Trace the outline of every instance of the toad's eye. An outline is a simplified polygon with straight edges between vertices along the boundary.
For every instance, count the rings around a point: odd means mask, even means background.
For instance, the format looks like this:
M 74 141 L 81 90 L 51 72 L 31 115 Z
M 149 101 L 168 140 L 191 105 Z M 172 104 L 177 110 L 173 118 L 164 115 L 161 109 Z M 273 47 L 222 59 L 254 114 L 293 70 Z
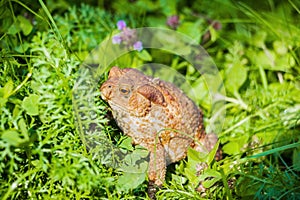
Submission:
M 119 90 L 122 94 L 127 95 L 130 93 L 130 89 L 126 88 L 120 88 Z

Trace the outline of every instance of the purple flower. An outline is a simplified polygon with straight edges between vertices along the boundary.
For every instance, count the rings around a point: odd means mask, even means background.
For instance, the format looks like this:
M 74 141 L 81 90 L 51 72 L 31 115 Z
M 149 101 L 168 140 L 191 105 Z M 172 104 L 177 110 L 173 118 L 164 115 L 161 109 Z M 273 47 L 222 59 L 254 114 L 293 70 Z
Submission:
M 122 41 L 122 37 L 119 35 L 115 35 L 114 37 L 113 35 L 112 42 L 114 44 L 120 44 Z
M 174 15 L 169 17 L 168 16 L 167 22 L 166 22 L 168 26 L 172 28 L 172 29 L 176 29 L 179 25 L 179 16 L 178 15 Z
M 134 50 L 141 51 L 143 50 L 143 45 L 141 41 L 138 41 L 136 30 L 130 28 L 126 26 L 126 22 L 124 20 L 120 20 L 117 22 L 117 26 L 119 30 L 121 30 L 122 31 L 118 34 L 112 37 L 112 43 L 115 44 L 121 44 L 129 49 L 133 48 Z
M 142 42 L 140 41 L 138 41 L 134 43 L 133 46 L 134 50 L 141 51 L 143 49 Z
M 117 26 L 119 30 L 124 30 L 122 29 L 126 28 L 126 22 L 124 20 L 120 20 L 117 22 Z

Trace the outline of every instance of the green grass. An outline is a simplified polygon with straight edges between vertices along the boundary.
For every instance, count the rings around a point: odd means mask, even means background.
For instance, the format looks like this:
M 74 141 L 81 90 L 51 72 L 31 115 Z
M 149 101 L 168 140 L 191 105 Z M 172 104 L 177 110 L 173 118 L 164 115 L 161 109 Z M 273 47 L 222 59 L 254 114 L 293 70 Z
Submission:
M 203 158 L 196 152 L 189 150 L 187 159 L 173 164 L 168 167 L 166 182 L 156 195 L 160 199 L 300 199 L 300 96 L 300 53 L 299 2 L 291 0 L 283 2 L 272 0 L 254 3 L 247 1 L 240 3 L 232 1 L 201 1 L 193 3 L 182 1 L 137 1 L 124 4 L 122 0 L 116 0 L 111 3 L 100 1 L 96 3 L 70 5 L 67 1 L 28 2 L 5 0 L 0 3 L 0 149 L 0 198 L 5 199 L 105 199 L 147 199 L 147 183 L 145 159 L 147 154 L 142 148 L 131 146 L 130 139 L 124 136 L 110 117 L 107 105 L 99 98 L 99 92 L 84 88 L 93 78 L 93 74 L 82 75 L 83 71 L 80 67 L 88 53 L 115 30 L 117 20 L 124 19 L 130 27 L 144 27 L 151 26 L 168 28 L 165 21 L 169 15 L 179 14 L 181 22 L 177 30 L 188 35 L 203 45 L 218 67 L 226 88 L 226 118 L 222 131 L 218 134 L 225 158 L 217 162 L 213 160 L 213 153 Z M 165 52 L 145 50 L 157 61 L 168 65 L 181 72 L 190 85 L 196 90 L 204 87 L 199 74 L 190 65 L 180 58 L 167 54 L 162 57 L 154 57 Z M 118 59 L 117 63 L 124 63 L 136 66 L 147 62 L 145 57 L 134 53 Z M 196 98 L 197 103 L 204 110 L 206 126 L 209 127 L 209 119 L 213 117 L 210 106 L 205 100 Z M 218 20 L 223 26 L 220 30 L 213 29 L 206 19 Z M 207 163 L 207 168 L 197 173 L 199 159 Z M 93 149 L 87 139 L 91 139 L 97 144 L 106 144 Z M 202 37 L 209 30 L 212 37 L 203 43 Z M 104 73 L 97 87 L 102 83 L 108 73 Z M 81 111 L 79 106 L 88 106 L 89 110 Z M 101 129 L 89 127 L 94 124 Z M 90 96 L 95 103 L 90 105 Z M 81 81 L 87 84 L 77 85 Z M 132 162 L 140 164 L 132 166 Z M 203 187 L 207 188 L 199 192 Z

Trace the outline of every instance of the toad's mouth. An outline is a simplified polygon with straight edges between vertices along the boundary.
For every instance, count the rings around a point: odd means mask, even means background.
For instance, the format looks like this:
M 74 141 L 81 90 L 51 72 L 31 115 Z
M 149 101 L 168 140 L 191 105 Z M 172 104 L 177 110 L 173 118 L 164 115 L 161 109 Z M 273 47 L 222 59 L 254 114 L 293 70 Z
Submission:
M 103 100 L 108 102 L 110 99 L 110 95 L 112 93 L 105 90 L 102 90 L 102 86 L 100 90 L 100 95 Z
M 132 110 L 126 108 L 126 107 L 116 103 L 110 100 L 107 100 L 107 101 L 110 106 L 113 113 L 121 113 L 119 112 L 126 113 L 130 113 L 131 115 L 138 116 L 133 112 L 132 111 Z

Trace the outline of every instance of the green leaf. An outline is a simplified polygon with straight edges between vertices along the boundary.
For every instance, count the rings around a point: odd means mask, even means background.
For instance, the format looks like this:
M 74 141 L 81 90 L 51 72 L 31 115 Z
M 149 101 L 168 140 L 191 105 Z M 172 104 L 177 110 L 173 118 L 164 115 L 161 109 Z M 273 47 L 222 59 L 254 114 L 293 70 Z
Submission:
M 219 140 L 215 145 L 214 147 L 209 153 L 207 157 L 206 161 L 208 164 L 212 163 L 215 157 L 217 150 L 218 152 L 219 144 Z
M 126 136 L 121 142 L 119 145 L 119 147 L 124 149 L 132 151 L 133 150 L 134 150 L 133 146 L 132 145 L 132 138 Z
M 131 153 L 128 153 L 121 164 L 120 165 L 120 170 L 130 173 L 143 173 L 147 171 L 148 163 L 145 159 L 148 155 L 148 151 L 146 150 L 142 150 L 136 150 Z
M 6 98 L 0 97 L 0 108 L 6 105 L 6 103 L 8 100 Z
M 17 146 L 24 141 L 19 137 L 19 133 L 15 130 L 7 130 L 3 132 L 1 138 L 8 143 L 13 146 Z
M 9 28 L 7 32 L 9 34 L 14 35 L 20 32 L 21 31 L 20 24 L 19 26 L 18 22 L 14 22 Z
M 201 106 L 202 107 L 210 111 L 212 103 L 211 102 L 210 92 L 207 85 L 205 78 L 202 76 L 196 80 L 192 85 L 193 90 L 190 90 L 191 94 L 188 95 L 191 96 L 195 96 L 196 100 Z
M 197 23 L 193 22 L 184 22 L 181 24 L 180 25 L 177 30 L 182 33 L 188 36 L 197 41 L 200 41 L 202 33 L 201 32 L 200 27 L 199 29 L 200 25 L 200 24 L 196 22 Z
M 20 15 L 17 18 L 20 24 L 20 27 L 25 36 L 26 36 L 30 34 L 33 28 L 33 27 L 30 21 L 24 17 Z
M 205 154 L 196 150 L 192 148 L 189 148 L 187 154 L 189 161 L 192 160 L 190 161 L 195 161 L 199 163 L 200 162 L 205 162 L 208 155 L 209 154 Z
M 217 144 L 212 151 L 208 154 L 206 154 L 199 152 L 192 148 L 189 148 L 187 154 L 188 160 L 185 170 L 184 168 L 184 173 L 185 175 L 188 179 L 191 184 L 195 187 L 198 185 L 201 180 L 203 177 L 202 181 L 204 181 L 206 177 L 217 176 L 218 178 L 206 183 L 207 186 L 212 185 L 219 180 L 220 180 L 219 176 L 222 176 L 218 173 L 215 173 L 215 171 L 209 171 L 206 173 L 201 178 L 198 174 L 199 172 L 197 168 L 197 166 L 201 163 L 206 163 L 209 165 L 212 161 L 218 148 L 218 142 Z
M 189 166 L 187 166 L 184 170 L 184 174 L 187 178 L 188 179 L 190 184 L 194 187 L 197 187 L 199 185 L 200 179 L 198 175 L 197 176 L 196 164 L 193 165 L 193 167 L 190 163 Z
M 22 44 L 18 46 L 17 46 L 14 48 L 17 52 L 22 53 L 26 52 L 28 49 L 30 45 L 28 45 L 30 44 L 26 42 Z
M 223 152 L 230 155 L 234 155 L 240 153 L 240 145 L 236 142 L 230 142 L 226 144 L 222 147 Z
M 279 40 L 273 42 L 273 47 L 276 53 L 280 55 L 284 55 L 287 54 L 288 50 L 288 49 L 285 44 L 281 41 L 277 41 Z
M 211 37 L 211 39 L 209 39 L 213 42 L 215 42 L 217 38 L 217 32 L 214 28 L 213 26 L 209 26 L 209 30 Z
M 230 68 L 228 69 L 226 75 L 227 73 L 225 85 L 228 87 L 226 87 L 232 94 L 236 93 L 246 80 L 247 78 L 247 70 L 244 66 L 236 64 Z
M 209 180 L 203 181 L 202 183 L 205 188 L 209 188 L 213 186 L 214 184 L 220 180 L 222 179 L 220 178 L 212 178 Z
M 271 70 L 280 71 L 286 71 L 286 72 L 290 71 L 290 68 L 294 66 L 296 63 L 295 64 L 295 59 L 289 54 L 288 54 L 284 56 L 277 56 L 275 59 L 275 65 L 270 67 L 269 69 Z
M 162 12 L 167 16 L 175 15 L 176 13 L 176 5 L 177 1 L 171 0 L 160 0 L 160 7 L 162 8 Z
M 215 184 L 217 182 L 222 179 L 222 174 L 217 171 L 213 169 L 207 169 L 203 174 L 199 175 L 201 181 L 203 181 L 202 183 L 205 188 L 209 188 Z
M 120 177 L 119 178 L 117 182 L 117 188 L 119 191 L 123 191 L 128 192 L 128 191 L 136 188 L 145 181 L 146 175 L 146 173 L 125 173 Z
M 24 139 L 29 140 L 28 131 L 25 121 L 22 117 L 18 122 L 18 124 L 20 128 L 21 132 L 24 137 Z
M 152 57 L 148 52 L 148 51 L 144 49 L 145 50 L 140 51 L 142 52 L 137 52 L 137 56 L 144 61 L 152 61 Z
M 265 42 L 267 37 L 267 33 L 263 31 L 258 31 L 258 33 L 252 37 L 252 43 L 255 47 L 256 46 L 260 48 L 263 48 L 265 46 Z
M 172 179 L 172 183 L 173 181 L 177 184 L 178 184 L 182 185 L 186 183 L 188 179 L 186 177 L 174 174 L 171 174 Z
M 29 115 L 38 115 L 39 113 L 38 105 L 39 101 L 39 96 L 35 94 L 32 94 L 27 97 L 25 97 L 22 103 L 22 106 L 26 111 Z
M 2 92 L 1 91 L 3 98 L 8 98 L 11 94 L 13 90 L 13 82 L 14 81 L 10 80 L 4 85 Z

